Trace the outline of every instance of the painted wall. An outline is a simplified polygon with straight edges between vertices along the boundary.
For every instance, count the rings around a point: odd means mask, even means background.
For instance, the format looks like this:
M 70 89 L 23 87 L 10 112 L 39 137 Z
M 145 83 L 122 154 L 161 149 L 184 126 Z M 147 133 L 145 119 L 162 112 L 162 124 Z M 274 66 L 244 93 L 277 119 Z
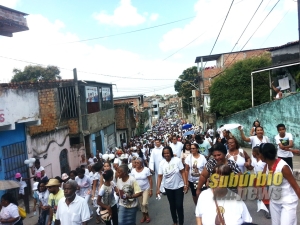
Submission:
M 7 89 L 9 90 L 0 89 L 0 129 L 4 129 L 3 126 L 7 126 L 4 128 L 7 130 L 11 130 L 15 129 L 15 123 L 29 122 L 34 121 L 39 121 L 39 109 L 38 94 L 37 90 L 31 90 Z
M 1 163 L 0 170 L 0 180 L 4 180 L 5 178 L 5 172 L 6 168 L 4 167 L 2 151 L 2 147 L 5 146 L 20 142 L 24 142 L 26 140 L 25 131 L 25 124 L 16 124 L 15 126 L 16 130 L 0 131 L 0 159 Z M 25 173 L 24 177 L 27 176 Z M 19 171 L 15 171 L 13 172 L 17 172 Z
M 68 159 L 69 165 L 71 170 L 79 166 L 80 159 L 80 155 L 85 153 L 85 149 L 75 148 L 71 148 L 69 138 L 69 129 L 62 129 L 46 134 L 32 137 L 27 134 L 27 142 L 28 154 L 29 158 L 32 157 L 40 158 L 41 165 L 45 168 L 46 173 L 49 178 L 57 176 L 61 176 L 60 158 L 60 154 L 63 149 L 67 149 L 68 153 Z
M 244 125 L 244 131 L 246 136 L 250 136 L 250 130 L 252 127 L 253 122 L 257 119 L 260 121 L 261 125 L 264 129 L 265 135 L 269 137 L 270 141 L 274 143 L 274 137 L 277 133 L 276 125 L 280 123 L 286 124 L 287 132 L 292 133 L 294 140 L 294 148 L 300 148 L 300 122 L 300 106 L 299 102 L 300 98 L 300 93 L 297 94 L 291 95 L 282 99 L 263 104 L 231 115 L 227 117 L 217 120 L 217 128 L 222 124 L 237 123 Z M 240 142 L 245 144 L 245 142 L 241 141 L 240 136 L 238 129 L 234 129 L 231 131 L 235 137 L 237 137 Z

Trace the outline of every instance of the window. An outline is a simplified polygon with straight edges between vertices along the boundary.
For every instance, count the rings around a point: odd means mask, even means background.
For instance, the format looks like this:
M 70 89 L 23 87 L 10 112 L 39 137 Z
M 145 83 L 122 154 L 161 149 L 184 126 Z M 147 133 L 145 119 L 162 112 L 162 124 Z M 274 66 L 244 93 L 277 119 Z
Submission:
M 77 106 L 76 102 L 75 87 L 60 87 L 62 88 L 58 88 L 58 92 L 59 102 L 60 108 L 61 118 L 74 118 L 78 117 Z

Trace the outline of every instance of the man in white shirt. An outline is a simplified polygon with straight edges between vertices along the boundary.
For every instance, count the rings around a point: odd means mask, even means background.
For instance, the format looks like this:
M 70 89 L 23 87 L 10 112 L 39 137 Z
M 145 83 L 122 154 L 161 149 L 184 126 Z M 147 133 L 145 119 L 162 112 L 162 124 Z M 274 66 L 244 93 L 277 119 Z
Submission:
M 155 148 L 152 149 L 151 152 L 149 163 L 149 168 L 153 174 L 154 171 L 155 173 L 156 185 L 157 183 L 158 171 L 160 162 L 162 161 L 163 157 L 162 158 L 163 146 L 161 145 L 161 141 L 158 139 L 156 139 L 155 142 Z M 160 190 L 163 194 L 165 191 L 162 184 Z
M 209 127 L 211 128 L 207 130 L 207 132 L 209 135 L 211 139 L 213 139 L 214 133 L 214 131 L 212 127 Z
M 90 220 L 90 214 L 88 204 L 83 198 L 77 195 L 76 196 L 77 185 L 76 181 L 70 180 L 64 184 L 64 193 L 65 197 L 61 198 L 59 201 L 56 213 L 56 216 L 55 225 L 87 225 L 87 221 Z
M 278 145 L 278 150 L 277 154 L 279 158 L 283 159 L 291 168 L 293 171 L 293 160 L 292 162 L 293 153 L 295 154 L 299 154 L 300 152 L 300 151 L 296 149 L 292 149 L 293 145 L 293 137 L 291 133 L 287 133 L 286 130 L 286 128 L 284 124 L 278 124 L 277 127 L 278 134 L 275 137 L 276 144 Z
M 204 137 L 205 140 L 209 142 L 211 146 L 213 145 L 212 140 L 208 132 L 207 131 Z
M 183 148 L 183 144 L 181 142 L 177 141 L 177 137 L 178 136 L 174 135 L 172 137 L 172 143 L 170 145 L 171 149 L 172 148 L 174 156 L 179 157 L 177 158 L 181 158 L 181 152 Z

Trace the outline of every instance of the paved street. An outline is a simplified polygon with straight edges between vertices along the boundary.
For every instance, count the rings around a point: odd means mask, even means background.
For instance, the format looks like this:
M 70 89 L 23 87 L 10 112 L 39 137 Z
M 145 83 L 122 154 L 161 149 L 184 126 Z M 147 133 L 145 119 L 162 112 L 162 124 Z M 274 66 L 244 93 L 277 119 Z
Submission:
M 149 214 L 152 221 L 148 224 L 163 225 L 169 225 L 173 224 L 170 213 L 167 197 L 163 195 L 161 200 L 157 201 L 153 195 L 149 202 Z M 189 191 L 185 196 L 184 203 L 185 225 L 196 225 L 194 212 L 195 208 L 193 202 L 192 197 Z M 257 212 L 257 206 L 256 201 L 247 201 L 245 202 L 252 217 L 253 218 L 253 222 L 262 225 L 271 225 L 271 220 L 265 218 L 263 211 Z M 24 225 L 34 225 L 37 221 L 37 217 L 30 214 L 24 221 Z M 294 166 L 295 170 L 300 169 L 300 157 L 295 155 L 294 160 Z M 141 215 L 140 210 L 137 214 L 136 224 L 140 224 Z M 298 214 L 298 225 L 300 221 L 300 207 L 298 204 L 297 216 Z M 88 224 L 96 224 L 95 217 Z M 251 149 L 246 149 L 249 154 Z M 154 175 L 153 177 L 153 182 L 155 182 Z M 298 182 L 299 186 L 300 184 L 299 180 Z M 155 187 L 154 190 L 155 193 Z M 31 204 L 32 206 L 32 201 Z

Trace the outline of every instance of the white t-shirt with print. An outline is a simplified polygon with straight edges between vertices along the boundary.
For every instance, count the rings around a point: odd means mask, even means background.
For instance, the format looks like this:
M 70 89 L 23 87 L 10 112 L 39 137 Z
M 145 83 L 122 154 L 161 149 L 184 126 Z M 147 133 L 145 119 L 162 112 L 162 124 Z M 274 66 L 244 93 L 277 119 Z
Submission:
M 100 187 L 99 194 L 97 194 L 103 198 L 101 199 L 103 203 L 104 204 L 108 205 L 109 204 L 112 208 L 116 203 L 116 201 L 114 195 L 114 187 L 116 186 L 114 182 L 112 181 L 109 187 L 104 184 Z
M 204 168 L 207 161 L 205 157 L 202 155 L 200 153 L 198 158 L 194 158 L 192 154 L 185 159 L 185 164 L 189 166 L 189 170 L 188 179 L 190 182 L 194 182 L 198 180 L 201 173 Z
M 184 169 L 181 159 L 180 159 L 176 157 L 172 157 L 170 161 L 171 162 L 168 162 L 164 159 L 160 162 L 158 172 L 158 174 L 162 174 L 164 179 L 164 184 L 162 184 L 165 188 L 173 190 L 176 189 L 180 188 L 184 186 L 184 182 L 182 177 L 180 173 L 180 170 Z
M 144 191 L 150 188 L 150 186 L 149 182 L 148 177 L 152 175 L 151 174 L 149 168 L 146 167 L 145 166 L 141 172 L 137 172 L 135 168 L 131 171 L 131 175 L 135 178 L 140 187 L 142 191 Z
M 119 178 L 117 180 L 117 186 L 119 190 L 119 205 L 120 205 L 126 208 L 132 208 L 137 207 L 138 203 L 137 198 L 129 199 L 125 199 L 121 198 L 124 197 L 121 195 L 128 195 L 130 196 L 134 194 L 142 192 L 136 180 L 133 176 L 129 175 L 129 177 L 127 181 L 125 182 L 121 181 L 123 180 Z
M 285 146 L 289 145 L 289 141 L 294 139 L 293 138 L 293 137 L 291 133 L 285 133 L 285 135 L 286 136 L 282 137 L 281 138 L 279 134 L 275 136 L 275 141 L 278 146 L 278 151 L 277 153 L 278 157 L 282 157 L 285 158 L 289 157 L 293 157 L 293 153 L 289 151 L 282 150 L 279 146 L 279 142 L 280 143 L 284 146 Z

